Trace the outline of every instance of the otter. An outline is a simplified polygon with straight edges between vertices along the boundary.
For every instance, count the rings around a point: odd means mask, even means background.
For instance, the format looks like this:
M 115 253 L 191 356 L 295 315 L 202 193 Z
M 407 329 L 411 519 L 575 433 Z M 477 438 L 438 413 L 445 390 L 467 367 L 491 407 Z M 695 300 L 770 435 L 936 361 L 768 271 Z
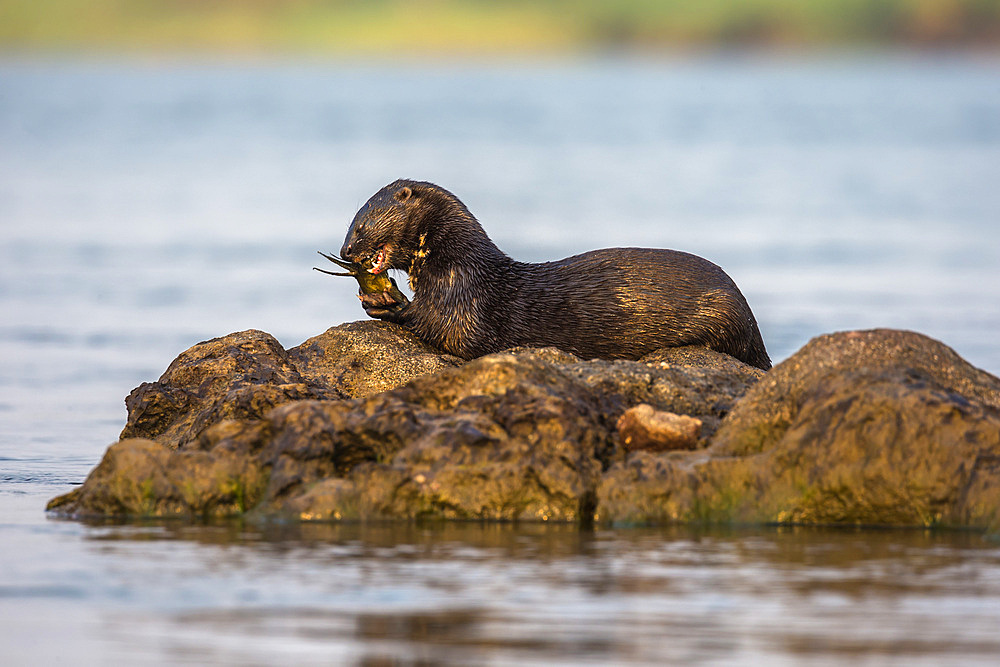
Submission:
M 555 347 L 586 359 L 637 359 L 660 348 L 702 344 L 764 370 L 772 367 L 753 313 L 733 280 L 718 266 L 698 256 L 670 249 L 618 248 L 595 250 L 553 262 L 529 263 L 512 260 L 493 243 L 475 217 L 454 194 L 430 182 L 396 180 L 373 195 L 355 215 L 340 252 L 342 259 L 362 265 L 373 275 L 392 269 L 406 271 L 413 294 L 412 301 L 362 292 L 359 296 L 368 316 L 400 324 L 431 345 L 466 360 L 517 346 Z

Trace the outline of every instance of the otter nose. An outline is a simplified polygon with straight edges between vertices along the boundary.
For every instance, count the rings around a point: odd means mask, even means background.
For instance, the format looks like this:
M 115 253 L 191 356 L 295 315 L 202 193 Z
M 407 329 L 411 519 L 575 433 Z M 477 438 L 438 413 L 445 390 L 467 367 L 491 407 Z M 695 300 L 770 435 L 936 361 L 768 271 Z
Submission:
M 350 260 L 353 252 L 353 244 L 349 242 L 345 242 L 341 249 L 340 255 L 344 259 Z

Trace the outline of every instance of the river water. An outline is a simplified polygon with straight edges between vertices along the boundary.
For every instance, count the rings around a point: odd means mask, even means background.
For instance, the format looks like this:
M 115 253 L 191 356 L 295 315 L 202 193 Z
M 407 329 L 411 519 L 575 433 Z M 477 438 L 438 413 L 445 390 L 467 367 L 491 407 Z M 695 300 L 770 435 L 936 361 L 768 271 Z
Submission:
M 986 59 L 857 56 L 808 60 L 724 59 L 390 66 L 370 63 L 0 60 L 0 647 L 4 664 L 99 663 L 595 664 L 628 663 L 906 664 L 993 663 L 1000 653 L 1000 544 L 976 534 L 865 530 L 622 528 L 585 533 L 559 526 L 193 526 L 180 523 L 95 525 L 46 518 L 43 503 L 82 481 L 124 424 L 123 397 L 139 382 L 156 379 L 178 352 L 201 340 L 250 327 L 270 331 L 289 348 L 333 325 L 364 317 L 349 282 L 316 274 L 317 250 L 337 250 L 353 212 L 376 189 L 400 176 L 435 181 L 461 196 L 500 247 L 518 259 L 543 260 L 615 245 L 670 247 L 701 254 L 724 267 L 740 285 L 757 316 L 772 358 L 779 362 L 821 332 L 879 326 L 913 329 L 942 340 L 978 367 L 1000 373 L 1000 62 Z

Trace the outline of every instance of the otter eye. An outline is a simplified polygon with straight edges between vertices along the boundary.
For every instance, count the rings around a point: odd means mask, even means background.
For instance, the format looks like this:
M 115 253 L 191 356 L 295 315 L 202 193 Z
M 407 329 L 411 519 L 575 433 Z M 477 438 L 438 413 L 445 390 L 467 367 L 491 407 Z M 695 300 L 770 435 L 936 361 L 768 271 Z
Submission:
M 397 191 L 394 196 L 399 202 L 404 202 L 409 199 L 412 195 L 412 190 L 408 187 L 404 187 Z

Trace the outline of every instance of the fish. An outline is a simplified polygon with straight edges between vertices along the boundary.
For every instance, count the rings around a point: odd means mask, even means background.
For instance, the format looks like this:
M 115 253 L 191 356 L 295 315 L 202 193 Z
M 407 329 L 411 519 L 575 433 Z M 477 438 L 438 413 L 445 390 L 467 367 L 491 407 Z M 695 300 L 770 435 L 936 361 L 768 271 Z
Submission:
M 314 267 L 315 270 L 328 275 L 337 276 L 354 277 L 358 282 L 360 289 L 359 297 L 364 303 L 386 307 L 395 306 L 402 308 L 409 304 L 409 298 L 398 289 L 395 280 L 384 272 L 372 273 L 363 264 L 349 261 L 334 254 L 328 254 L 318 251 L 321 256 L 344 269 L 347 272 L 336 272 Z

